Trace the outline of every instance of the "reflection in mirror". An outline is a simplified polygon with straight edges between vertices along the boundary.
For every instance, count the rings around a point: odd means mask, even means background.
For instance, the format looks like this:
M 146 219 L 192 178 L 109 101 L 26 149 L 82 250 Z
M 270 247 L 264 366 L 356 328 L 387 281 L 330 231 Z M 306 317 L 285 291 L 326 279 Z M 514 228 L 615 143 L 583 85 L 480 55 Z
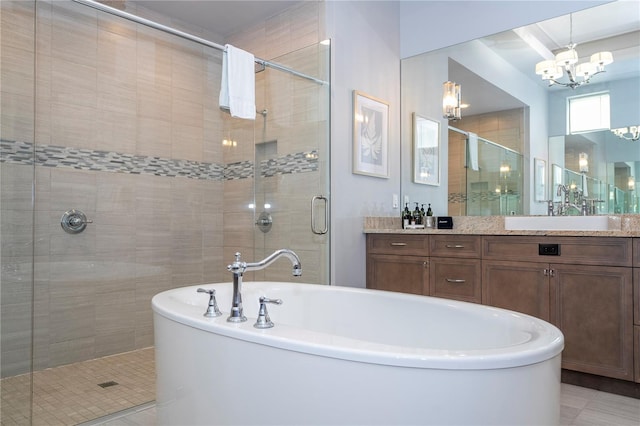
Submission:
M 522 178 L 523 156 L 519 153 L 475 134 L 450 126 L 448 133 L 449 146 L 448 173 L 448 209 L 449 215 L 458 216 L 475 216 L 521 214 L 523 210 L 522 203 Z
M 432 185 L 439 185 L 440 181 L 440 152 L 439 148 L 440 130 L 440 125 L 439 121 L 432 120 L 414 113 L 413 146 L 413 181 L 416 183 Z
M 626 128 L 629 137 L 640 116 L 640 7 L 638 2 L 616 1 L 556 18 L 402 60 L 402 128 L 410 129 L 412 112 L 431 117 L 442 117 L 442 82 L 453 81 L 461 85 L 462 104 L 468 104 L 460 120 L 451 121 L 441 118 L 442 175 L 440 188 L 429 188 L 412 182 L 411 143 L 404 135 L 412 133 L 404 131 L 401 147 L 401 194 L 412 201 L 429 200 L 437 208 L 438 214 L 465 215 L 546 214 L 549 198 L 558 203 L 557 185 L 571 185 L 580 190 L 590 205 L 589 213 L 640 213 L 635 187 L 640 159 L 640 142 L 618 138 L 612 130 Z M 596 52 L 611 52 L 614 63 L 607 64 L 605 71 L 594 76 L 589 83 L 572 88 L 544 81 L 535 72 L 537 62 L 552 59 L 569 44 L 570 32 L 577 47 L 578 63 L 588 62 Z M 569 131 L 568 108 L 569 99 L 596 93 L 608 95 L 610 103 L 606 119 L 592 131 Z M 535 157 L 547 162 L 545 185 L 536 185 L 534 173 Z M 472 167 L 469 154 L 475 151 L 477 134 L 478 170 Z M 589 169 L 579 166 L 580 154 L 586 154 Z M 580 113 L 577 118 L 586 118 L 585 113 Z
M 592 200 L 594 214 L 615 214 L 640 213 L 640 208 L 636 186 L 637 178 L 640 174 L 640 144 L 617 137 L 614 133 L 608 130 L 580 134 L 554 137 L 549 139 L 550 146 L 554 146 L 556 150 L 550 150 L 550 157 L 558 154 L 558 147 L 563 147 L 560 157 L 556 157 L 553 161 L 563 161 L 564 169 L 564 176 L 559 180 L 554 179 L 554 184 L 566 184 L 583 190 L 586 194 L 587 199 Z M 580 163 L 580 154 L 585 154 L 588 161 L 586 166 Z M 590 161 L 594 158 L 599 161 Z

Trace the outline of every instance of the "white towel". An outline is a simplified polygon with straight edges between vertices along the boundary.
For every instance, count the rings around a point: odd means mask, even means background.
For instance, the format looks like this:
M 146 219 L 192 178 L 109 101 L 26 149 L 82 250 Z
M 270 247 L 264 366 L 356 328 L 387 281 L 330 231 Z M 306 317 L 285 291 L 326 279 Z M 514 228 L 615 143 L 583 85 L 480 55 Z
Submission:
M 469 159 L 472 170 L 477 171 L 479 170 L 478 161 L 478 138 L 477 134 L 470 132 L 468 134 L 468 139 Z
M 254 55 L 231 45 L 227 43 L 223 57 L 221 87 L 219 99 L 219 104 L 221 109 L 230 110 L 232 117 L 242 118 L 255 120 L 256 113 L 255 98 L 255 86 Z

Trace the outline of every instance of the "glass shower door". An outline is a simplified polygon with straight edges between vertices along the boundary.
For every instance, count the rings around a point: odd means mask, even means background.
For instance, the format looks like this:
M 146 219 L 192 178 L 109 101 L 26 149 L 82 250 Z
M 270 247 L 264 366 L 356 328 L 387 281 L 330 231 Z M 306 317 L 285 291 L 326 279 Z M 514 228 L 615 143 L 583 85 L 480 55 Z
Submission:
M 253 232 L 255 243 L 255 259 L 260 260 L 279 248 L 290 248 L 300 256 L 303 267 L 303 277 L 293 277 L 290 264 L 282 260 L 256 275 L 256 279 L 275 281 L 293 281 L 322 284 L 329 284 L 329 84 L 324 84 L 267 67 L 256 75 L 258 111 L 254 129 L 255 143 L 255 181 L 253 211 Z M 329 45 L 319 43 L 273 59 L 277 63 L 329 83 Z
M 33 199 L 34 183 L 34 127 L 35 113 L 34 109 L 35 27 L 35 1 L 1 1 L 0 6 L 0 58 L 1 78 L 0 111 L 2 111 L 0 133 L 0 366 L 0 425 L 19 425 L 31 423 L 32 380 L 33 330 L 34 300 L 36 305 L 42 301 L 42 295 L 34 293 L 34 204 Z

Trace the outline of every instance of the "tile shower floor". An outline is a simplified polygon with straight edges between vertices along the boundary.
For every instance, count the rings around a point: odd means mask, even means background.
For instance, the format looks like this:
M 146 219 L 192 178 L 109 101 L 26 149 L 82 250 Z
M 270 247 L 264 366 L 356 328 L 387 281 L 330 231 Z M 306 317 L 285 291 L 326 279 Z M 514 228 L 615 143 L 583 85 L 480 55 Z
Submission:
M 155 400 L 155 361 L 153 347 L 130 352 L 33 372 L 33 425 L 74 425 L 85 422 Z M 29 391 L 29 374 L 1 379 L 1 410 L 2 426 L 19 425 L 28 424 L 29 408 L 29 394 L 21 394 Z

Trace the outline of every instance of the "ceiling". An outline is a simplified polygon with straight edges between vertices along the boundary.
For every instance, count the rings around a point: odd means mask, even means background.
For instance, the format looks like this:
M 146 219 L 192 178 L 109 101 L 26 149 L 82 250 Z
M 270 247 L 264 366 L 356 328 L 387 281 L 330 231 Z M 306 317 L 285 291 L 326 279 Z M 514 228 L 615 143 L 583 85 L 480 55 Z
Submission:
M 572 37 L 580 57 L 580 62 L 589 61 L 590 55 L 600 51 L 611 51 L 615 61 L 606 67 L 606 72 L 594 77 L 593 82 L 602 82 L 640 76 L 640 1 L 633 0 L 614 2 L 572 13 L 573 29 Z M 535 64 L 544 59 L 550 59 L 570 42 L 570 19 L 569 14 L 559 17 L 485 37 L 479 39 L 482 43 L 538 85 L 547 88 L 548 83 L 535 74 Z M 462 115 L 471 115 L 523 107 L 524 103 L 496 87 L 454 61 L 449 62 L 449 78 L 462 84 L 462 101 L 471 105 Z M 555 84 L 548 90 L 571 90 Z
M 640 73 L 640 2 L 634 0 L 612 2 L 573 13 L 483 38 L 482 42 L 526 75 L 543 85 L 548 84 L 533 72 L 536 63 L 545 59 L 553 59 L 553 55 L 564 49 L 572 41 L 577 44 L 576 49 L 580 57 L 580 62 L 587 62 L 591 54 L 601 51 L 611 51 L 615 62 L 606 67 L 606 72 L 597 76 L 599 82 L 629 77 Z M 554 89 L 562 89 L 559 85 Z
M 242 29 L 253 25 L 267 18 L 271 17 L 296 4 L 302 0 L 201 0 L 134 0 L 133 3 L 137 3 L 151 10 L 207 30 L 222 37 L 221 43 L 230 35 Z

